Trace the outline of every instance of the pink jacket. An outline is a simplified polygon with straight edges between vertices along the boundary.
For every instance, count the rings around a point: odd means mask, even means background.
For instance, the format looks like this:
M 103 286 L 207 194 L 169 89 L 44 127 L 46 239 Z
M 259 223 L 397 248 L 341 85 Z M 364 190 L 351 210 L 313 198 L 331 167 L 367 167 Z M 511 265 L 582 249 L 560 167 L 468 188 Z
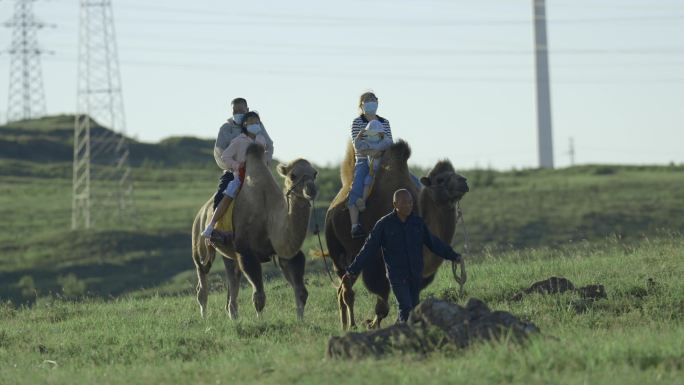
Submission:
M 265 147 L 266 163 L 270 163 L 272 154 L 269 148 L 266 140 L 263 135 L 257 135 L 254 140 L 245 134 L 243 133 L 231 140 L 231 141 L 228 147 L 223 152 L 221 155 L 221 160 L 235 172 L 239 169 L 240 165 L 246 161 L 246 150 L 251 143 L 257 143 Z

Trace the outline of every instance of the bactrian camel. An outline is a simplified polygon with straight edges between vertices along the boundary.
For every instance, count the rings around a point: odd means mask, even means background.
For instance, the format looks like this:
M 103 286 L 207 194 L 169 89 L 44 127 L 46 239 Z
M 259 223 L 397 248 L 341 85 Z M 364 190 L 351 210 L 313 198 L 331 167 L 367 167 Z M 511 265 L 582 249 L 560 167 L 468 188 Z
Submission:
M 370 232 L 376 221 L 393 210 L 392 197 L 395 190 L 402 188 L 408 189 L 415 198 L 415 210 L 420 214 L 422 205 L 428 215 L 425 219 L 428 226 L 441 240 L 450 243 L 455 229 L 456 217 L 455 203 L 468 191 L 466 179 L 456 173 L 449 161 L 440 161 L 421 182 L 424 186 L 420 191 L 411 178 L 407 164 L 411 151 L 409 145 L 401 139 L 388 149 L 383 156 L 380 170 L 376 176 L 373 190 L 366 203 L 366 209 L 361 215 L 361 224 L 366 232 Z M 329 254 L 332 260 L 336 274 L 341 278 L 345 270 L 362 247 L 364 239 L 351 239 L 349 213 L 346 207 L 348 194 L 351 184 L 355 159 L 352 147 L 349 143 L 341 169 L 342 187 L 330 206 L 326 216 L 325 233 Z M 381 321 L 389 314 L 389 305 L 388 301 L 390 289 L 381 255 L 379 253 L 362 271 L 361 277 L 368 290 L 376 296 L 375 314 L 373 319 L 368 321 L 368 328 L 379 328 Z M 355 326 L 354 305 L 354 291 L 340 284 L 337 293 L 337 297 L 342 328 L 347 329 Z M 424 285 L 430 284 L 441 262 L 440 258 L 429 252 L 425 254 Z
M 216 249 L 221 254 L 226 272 L 228 291 L 226 309 L 231 319 L 238 318 L 238 305 L 237 300 L 241 273 L 245 274 L 253 289 L 252 301 L 259 317 L 265 305 L 265 296 L 261 265 L 273 258 L 294 290 L 297 317 L 302 320 L 308 293 L 304 285 L 305 257 L 300 249 L 307 233 L 312 207 L 311 202 L 317 194 L 315 183 L 317 172 L 306 159 L 298 159 L 286 164 L 280 164 L 277 168 L 278 173 L 285 178 L 284 187 L 280 188 L 263 160 L 263 148 L 253 143 L 247 150 L 245 180 L 234 202 L 233 221 L 235 230 L 233 239 L 225 243 L 213 237 L 215 247 L 207 247 L 200 233 L 209 221 L 212 213 L 212 199 L 208 200 L 199 211 L 193 223 L 193 237 L 192 254 L 198 276 L 197 297 L 202 317 L 206 316 L 208 292 L 207 276 L 215 257 Z

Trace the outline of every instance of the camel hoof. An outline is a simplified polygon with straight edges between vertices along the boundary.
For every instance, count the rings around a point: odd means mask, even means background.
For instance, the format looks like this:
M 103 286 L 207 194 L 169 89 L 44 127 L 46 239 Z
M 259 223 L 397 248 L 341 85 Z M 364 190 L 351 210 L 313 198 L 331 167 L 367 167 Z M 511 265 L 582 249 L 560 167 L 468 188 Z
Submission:
M 239 318 L 238 311 L 236 310 L 229 310 L 228 313 L 230 319 L 233 320 L 237 320 Z
M 374 319 L 372 320 L 369 319 L 365 320 L 366 327 L 368 330 L 372 330 L 379 329 L 380 327 L 380 321 L 376 320 L 378 319 Z
M 253 295 L 253 303 L 257 314 L 261 313 L 263 309 L 265 306 L 265 299 L 266 301 L 265 293 L 261 292 L 262 293 L 256 292 Z

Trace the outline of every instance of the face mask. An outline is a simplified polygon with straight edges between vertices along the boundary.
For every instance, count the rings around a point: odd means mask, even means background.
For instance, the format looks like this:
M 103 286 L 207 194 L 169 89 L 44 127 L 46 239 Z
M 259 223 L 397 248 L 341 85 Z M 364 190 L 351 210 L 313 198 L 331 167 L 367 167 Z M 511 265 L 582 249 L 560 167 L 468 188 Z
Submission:
M 363 109 L 364 113 L 369 114 L 375 114 L 377 110 L 378 106 L 378 102 L 372 101 L 368 101 L 363 103 Z
M 239 125 L 240 124 L 242 123 L 244 116 L 244 114 L 234 114 L 233 117 L 234 122 Z
M 246 126 L 246 128 L 249 133 L 256 135 L 260 133 L 261 129 L 261 125 L 259 124 L 251 124 Z

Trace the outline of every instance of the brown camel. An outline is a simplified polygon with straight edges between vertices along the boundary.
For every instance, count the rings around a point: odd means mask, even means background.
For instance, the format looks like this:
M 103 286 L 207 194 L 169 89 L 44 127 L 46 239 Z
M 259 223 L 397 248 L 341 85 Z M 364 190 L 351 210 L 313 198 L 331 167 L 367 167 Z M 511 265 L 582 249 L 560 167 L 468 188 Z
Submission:
M 369 233 L 378 219 L 392 211 L 392 195 L 398 188 L 408 189 L 415 198 L 418 192 L 415 184 L 410 177 L 407 161 L 411 152 L 409 145 L 404 141 L 400 140 L 387 149 L 381 160 L 382 165 L 376 176 L 373 190 L 366 202 L 367 209 L 360 215 L 360 223 L 365 231 Z M 351 238 L 351 224 L 347 207 L 347 195 L 350 190 L 355 159 L 353 147 L 348 143 L 346 156 L 341 166 L 341 177 L 343 186 L 331 204 L 326 214 L 325 235 L 329 254 L 332 260 L 336 274 L 341 278 L 346 268 L 358 253 L 365 240 Z M 385 275 L 385 266 L 379 253 L 363 270 L 361 276 L 365 285 L 371 293 L 376 294 L 375 318 L 367 324 L 371 328 L 377 328 L 389 312 L 388 300 L 391 287 Z M 354 308 L 354 293 L 351 288 L 340 284 L 337 295 L 340 317 L 343 329 L 355 326 Z
M 406 142 L 400 140 L 384 153 L 382 167 L 376 178 L 373 192 L 369 197 L 366 205 L 367 209 L 361 214 L 361 223 L 365 231 L 369 232 L 377 220 L 392 210 L 392 195 L 398 188 L 406 188 L 419 199 L 414 199 L 418 206 L 414 208 L 419 214 L 423 209 L 428 215 L 425 219 L 428 226 L 441 240 L 450 243 L 453 236 L 457 219 L 454 205 L 468 190 L 466 180 L 455 172 L 450 162 L 440 161 L 421 182 L 425 187 L 419 192 L 410 176 L 407 164 L 411 149 Z M 351 186 L 354 162 L 353 148 L 348 145 L 345 159 L 341 166 L 341 177 L 343 186 L 329 208 L 326 217 L 326 238 L 329 254 L 333 262 L 336 273 L 340 277 L 344 274 L 344 270 L 358 253 L 364 241 L 351 239 L 349 214 L 346 208 L 346 199 Z M 390 289 L 381 255 L 379 254 L 363 271 L 361 276 L 367 289 L 377 296 L 374 317 L 366 326 L 377 329 L 389 312 L 388 298 Z M 353 307 L 354 303 L 354 291 L 350 288 L 340 284 L 337 295 L 342 328 L 347 329 L 355 326 Z M 425 253 L 424 287 L 428 285 L 433 279 L 442 259 L 430 253 Z
M 200 234 L 212 216 L 212 199 L 206 202 L 199 211 L 193 223 L 193 258 L 198 276 L 197 297 L 202 317 L 206 315 L 208 291 L 206 278 L 215 257 L 216 249 L 222 255 L 226 273 L 228 292 L 226 308 L 231 319 L 236 319 L 238 315 L 237 300 L 241 273 L 245 274 L 253 289 L 253 303 L 259 318 L 265 304 L 261 263 L 268 262 L 273 257 L 294 290 L 298 318 L 302 320 L 308 295 L 304 283 L 305 257 L 300 248 L 306 235 L 312 207 L 311 202 L 317 194 L 315 183 L 317 172 L 306 159 L 297 159 L 286 165 L 280 164 L 277 168 L 278 173 L 285 178 L 284 189 L 280 188 L 263 160 L 263 147 L 253 144 L 247 149 L 246 176 L 240 192 L 234 202 L 233 221 L 235 228 L 233 240 L 226 242 L 212 235 L 214 247 L 207 247 Z

